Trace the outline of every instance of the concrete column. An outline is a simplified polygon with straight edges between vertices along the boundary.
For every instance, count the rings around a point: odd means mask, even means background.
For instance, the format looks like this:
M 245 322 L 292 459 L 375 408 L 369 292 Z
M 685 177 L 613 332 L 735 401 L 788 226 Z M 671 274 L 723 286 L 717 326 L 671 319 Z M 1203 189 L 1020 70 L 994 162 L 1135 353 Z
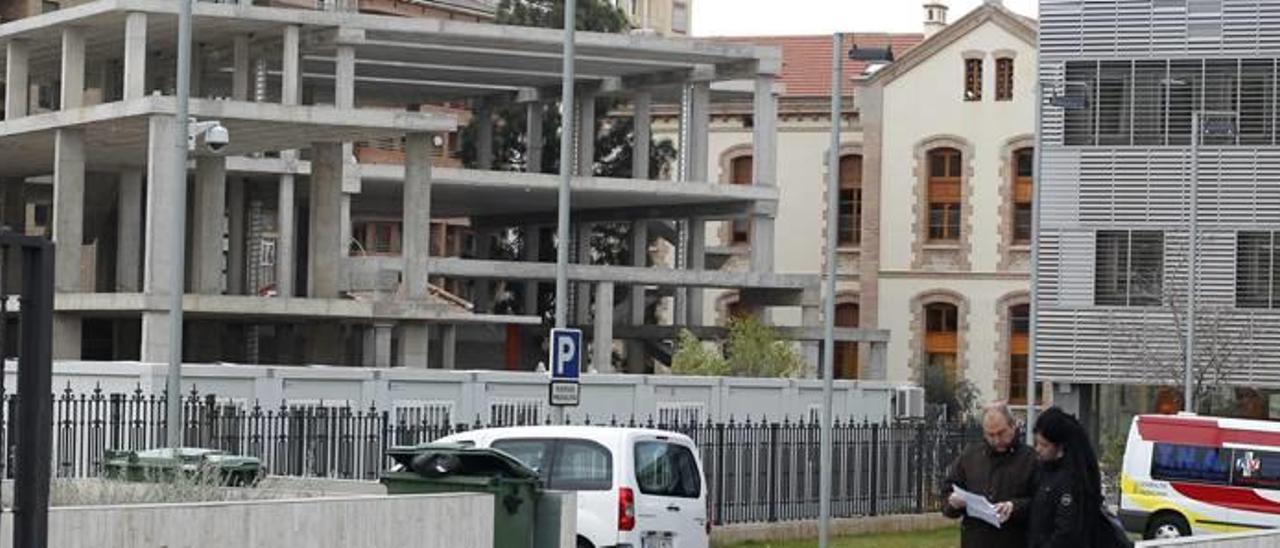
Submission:
M 706 246 L 706 223 L 704 219 L 694 218 L 689 221 L 688 256 L 688 270 L 705 270 Z M 705 289 L 698 287 L 689 287 L 687 293 L 688 297 L 687 310 L 687 324 L 691 326 L 703 326 L 704 306 L 703 297 Z
M 454 324 L 445 324 L 440 327 L 441 336 L 442 368 L 448 370 L 453 370 L 457 368 L 457 363 L 458 327 Z
M 807 365 L 805 373 L 805 378 L 815 378 L 822 377 L 820 373 L 822 365 L 821 347 L 822 343 L 814 341 L 808 341 L 801 344 L 801 351 Z M 821 325 L 821 316 L 819 306 L 802 306 L 802 325 L 807 326 L 816 326 Z
M 776 186 L 777 172 L 777 97 L 774 91 L 775 75 L 762 73 L 757 76 L 755 87 L 753 122 L 754 126 L 753 169 L 753 181 L 756 186 Z M 751 270 L 761 273 L 774 271 L 774 217 L 767 215 L 753 215 L 750 238 L 751 246 Z
M 336 48 L 335 87 L 335 107 L 343 109 L 349 109 L 354 108 L 355 64 L 355 51 L 353 46 L 341 45 Z
M 296 105 L 300 103 L 301 95 L 300 37 L 300 27 L 296 25 L 285 26 L 284 32 L 282 66 L 282 105 Z
M 601 373 L 614 373 L 614 368 L 612 362 L 613 334 L 614 284 L 610 282 L 601 282 L 596 285 L 596 307 L 594 321 L 594 331 L 592 347 L 593 358 L 592 363 L 596 372 Z
M 231 295 L 244 295 L 245 263 L 245 238 L 246 204 L 245 195 L 247 182 L 241 177 L 227 179 L 228 250 L 227 255 L 227 293 Z M 279 261 L 280 246 L 277 242 L 277 261 Z
M 29 110 L 29 93 L 30 89 L 29 72 L 29 52 L 27 42 L 20 40 L 10 40 L 6 46 L 6 56 L 5 119 L 10 120 L 26 116 Z
M 703 182 L 708 182 L 710 110 L 710 101 L 711 97 L 710 82 L 694 82 L 691 88 L 691 116 L 689 132 L 691 141 L 690 146 L 688 181 Z
M 3 210 L 0 210 L 0 225 L 20 233 L 24 231 L 26 218 L 26 203 L 24 183 L 21 178 L 0 181 L 3 185 Z M 10 271 L 6 270 L 6 274 L 10 274 Z
M 641 219 L 633 222 L 630 230 L 631 244 L 631 265 L 637 267 L 647 267 L 649 262 L 648 245 L 648 220 Z M 628 316 L 626 321 L 630 325 L 641 325 L 645 324 L 646 306 L 646 286 L 634 283 L 630 288 L 630 294 L 628 298 Z M 637 339 L 626 341 L 627 373 L 644 374 L 646 366 L 646 351 L 642 340 Z
M 431 182 L 432 172 L 430 154 L 432 143 L 432 135 L 424 133 L 408 134 L 405 145 L 406 155 L 405 180 L 403 193 L 402 254 L 404 261 L 403 282 L 406 286 L 406 299 L 417 300 L 427 299 L 428 291 L 428 265 L 430 254 L 431 212 Z
M 173 208 L 180 206 L 175 202 L 173 175 L 177 155 L 173 145 L 177 129 L 174 116 L 155 115 L 149 119 L 149 143 L 146 206 L 146 224 L 143 289 L 145 293 L 155 295 L 168 295 L 170 290 L 171 269 L 177 267 L 177 261 L 171 256 L 173 232 L 168 221 Z
M 62 32 L 61 95 L 61 110 L 75 109 L 84 106 L 84 100 L 86 63 L 85 52 L 85 40 L 83 30 L 75 27 L 65 27 Z
M 591 284 L 586 282 L 577 282 L 574 303 L 575 321 L 580 324 L 584 324 L 590 320 L 591 306 Z M 577 225 L 575 242 L 577 258 L 577 264 L 586 265 L 591 265 L 591 251 L 590 242 L 593 226 L 589 223 L 582 223 Z
M 144 97 L 146 93 L 147 25 L 147 14 L 140 12 L 130 12 L 126 17 L 124 61 L 124 71 L 122 97 L 127 101 Z
M 576 140 L 577 148 L 575 152 L 576 166 L 576 175 L 583 177 L 593 176 L 595 151 L 596 127 L 596 110 L 595 99 L 597 94 L 593 89 L 582 92 L 576 106 L 578 126 Z
M 251 70 L 250 35 L 240 34 L 233 37 L 233 61 L 232 84 L 232 99 L 239 101 L 248 101 L 250 97 L 250 74 Z
M 398 363 L 403 367 L 417 369 L 428 369 L 429 337 L 428 325 L 423 322 L 405 322 L 401 327 L 400 343 L 398 348 L 399 356 Z
M 191 225 L 192 237 L 192 292 L 202 294 L 220 294 L 224 291 L 223 228 L 226 206 L 226 157 L 201 156 L 196 159 L 196 169 L 193 216 Z
M 84 225 L 85 164 L 84 133 L 79 129 L 60 129 L 55 132 L 55 154 L 53 200 L 53 239 L 56 244 L 55 288 L 59 292 L 81 292 L 81 260 Z
M 295 192 L 295 176 L 290 174 L 280 175 L 278 186 L 277 225 L 278 238 L 277 247 L 276 280 L 278 295 L 284 298 L 289 298 L 295 296 L 295 251 L 296 247 Z M 258 288 L 248 288 L 253 292 Z
M 476 169 L 485 170 L 494 169 L 494 142 L 492 108 L 488 103 L 481 103 L 475 110 L 474 116 L 477 129 L 476 136 Z
M 481 278 L 473 280 L 473 293 L 471 297 L 474 305 L 474 312 L 484 314 L 493 312 L 493 280 Z M 488 260 L 492 258 L 492 249 L 493 239 L 497 236 L 493 230 L 480 230 L 476 236 L 476 257 L 480 260 Z
M 544 129 L 544 105 L 540 102 L 528 102 L 526 106 L 527 125 L 526 136 L 526 158 L 527 164 L 526 171 L 530 173 L 540 173 L 542 169 L 543 155 L 545 145 L 543 133 Z
M 652 94 L 648 92 L 640 92 L 635 95 L 633 99 L 634 119 L 633 117 L 634 134 L 632 173 L 632 178 L 648 180 L 650 176 L 650 163 L 652 132 Z
M 140 272 L 142 253 L 142 171 L 130 170 L 120 174 L 118 186 L 116 280 L 116 291 L 122 293 L 138 293 L 141 289 L 141 279 Z
M 190 97 L 195 98 L 200 98 L 203 94 L 203 88 L 205 61 L 204 50 L 202 44 L 196 43 L 192 45 L 191 56 L 190 79 Z
M 369 331 L 372 335 L 372 359 L 366 362 L 366 363 L 378 368 L 390 368 L 392 361 L 392 338 L 394 324 L 377 323 Z M 366 355 L 370 352 L 366 347 Z
M 341 265 L 344 258 L 341 236 L 341 205 L 343 173 L 345 166 L 342 156 L 342 147 L 340 143 L 314 143 L 312 147 L 312 169 L 310 194 L 308 296 L 315 298 L 337 298 L 340 289 Z
M 868 367 L 866 368 L 866 372 L 861 378 L 865 380 L 883 381 L 887 380 L 887 343 L 871 343 L 870 346 Z
M 527 262 L 538 262 L 541 243 L 541 228 L 537 226 L 527 226 L 523 229 L 524 241 L 523 259 Z M 521 312 L 526 315 L 536 315 L 539 308 L 539 302 L 538 298 L 539 288 L 538 281 L 525 281 L 524 302 Z
M 143 312 L 142 319 L 140 361 L 151 364 L 160 364 L 167 363 L 169 356 L 169 315 L 164 312 Z

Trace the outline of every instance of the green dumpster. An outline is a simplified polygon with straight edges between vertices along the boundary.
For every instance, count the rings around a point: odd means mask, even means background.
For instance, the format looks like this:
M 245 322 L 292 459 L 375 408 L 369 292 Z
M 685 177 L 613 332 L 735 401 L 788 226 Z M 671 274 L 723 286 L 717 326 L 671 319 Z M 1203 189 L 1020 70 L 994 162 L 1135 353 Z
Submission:
M 163 448 L 141 451 L 127 451 L 105 450 L 103 466 L 104 477 L 139 482 L 171 481 L 180 475 L 195 481 L 209 481 L 231 486 L 254 485 L 262 476 L 263 471 L 259 459 L 252 457 L 233 455 L 217 450 L 194 448 Z
M 386 486 L 388 494 L 454 493 L 461 492 L 493 494 L 494 499 L 494 548 L 529 548 L 533 546 L 537 498 L 540 494 L 539 478 L 536 473 L 511 456 L 496 450 L 447 444 L 395 448 L 387 453 L 398 465 L 381 475 L 381 483 Z

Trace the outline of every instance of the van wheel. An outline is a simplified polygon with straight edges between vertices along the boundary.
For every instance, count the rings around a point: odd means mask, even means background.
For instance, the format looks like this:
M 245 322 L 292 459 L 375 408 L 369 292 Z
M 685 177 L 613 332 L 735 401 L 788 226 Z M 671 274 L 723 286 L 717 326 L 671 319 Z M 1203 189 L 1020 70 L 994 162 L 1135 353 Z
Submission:
M 582 537 L 578 537 L 576 545 L 577 548 L 595 548 L 591 542 L 586 539 Z
M 1189 525 L 1185 519 L 1179 514 L 1171 512 L 1164 512 L 1153 516 L 1149 522 L 1144 537 L 1145 540 L 1161 539 L 1170 539 L 1191 536 L 1191 530 Z

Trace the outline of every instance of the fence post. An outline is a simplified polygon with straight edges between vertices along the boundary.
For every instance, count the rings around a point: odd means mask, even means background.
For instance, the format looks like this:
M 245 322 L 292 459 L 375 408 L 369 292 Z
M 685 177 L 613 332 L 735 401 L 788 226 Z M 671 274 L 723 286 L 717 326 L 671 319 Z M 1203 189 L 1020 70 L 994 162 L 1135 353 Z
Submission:
M 926 483 L 925 472 L 928 467 L 926 466 L 927 458 L 926 430 L 924 423 L 917 425 L 917 441 L 915 450 L 917 486 L 916 513 L 924 513 Z
M 769 465 L 766 479 L 768 487 L 769 522 L 774 522 L 778 521 L 778 496 L 777 491 L 780 474 L 777 469 L 780 464 L 780 460 L 778 453 L 779 424 L 777 422 L 770 424 L 770 437 L 768 446 L 769 452 Z
M 879 424 L 871 424 L 871 448 L 872 452 L 870 466 L 870 510 L 869 514 L 873 517 L 878 515 L 879 481 L 879 457 L 881 448 L 880 439 L 880 429 Z
M 725 456 L 727 451 L 726 442 L 726 426 L 723 422 L 716 425 L 717 433 L 716 432 L 717 440 L 716 444 L 717 452 L 716 456 L 717 460 L 716 469 L 716 501 L 713 516 L 713 523 L 718 526 L 723 525 L 723 521 L 725 498 L 725 483 L 727 479 L 727 475 L 725 469 Z

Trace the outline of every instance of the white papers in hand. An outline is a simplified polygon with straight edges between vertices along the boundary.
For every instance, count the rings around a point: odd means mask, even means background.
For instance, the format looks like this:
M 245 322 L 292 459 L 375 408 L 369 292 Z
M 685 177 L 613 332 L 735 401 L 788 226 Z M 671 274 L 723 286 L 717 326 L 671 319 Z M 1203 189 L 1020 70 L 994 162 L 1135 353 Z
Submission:
M 994 504 L 984 497 L 967 491 L 957 486 L 953 486 L 954 493 L 965 501 L 966 505 L 966 512 L 968 516 L 988 523 L 997 528 L 1001 528 L 1001 521 L 999 517 Z

